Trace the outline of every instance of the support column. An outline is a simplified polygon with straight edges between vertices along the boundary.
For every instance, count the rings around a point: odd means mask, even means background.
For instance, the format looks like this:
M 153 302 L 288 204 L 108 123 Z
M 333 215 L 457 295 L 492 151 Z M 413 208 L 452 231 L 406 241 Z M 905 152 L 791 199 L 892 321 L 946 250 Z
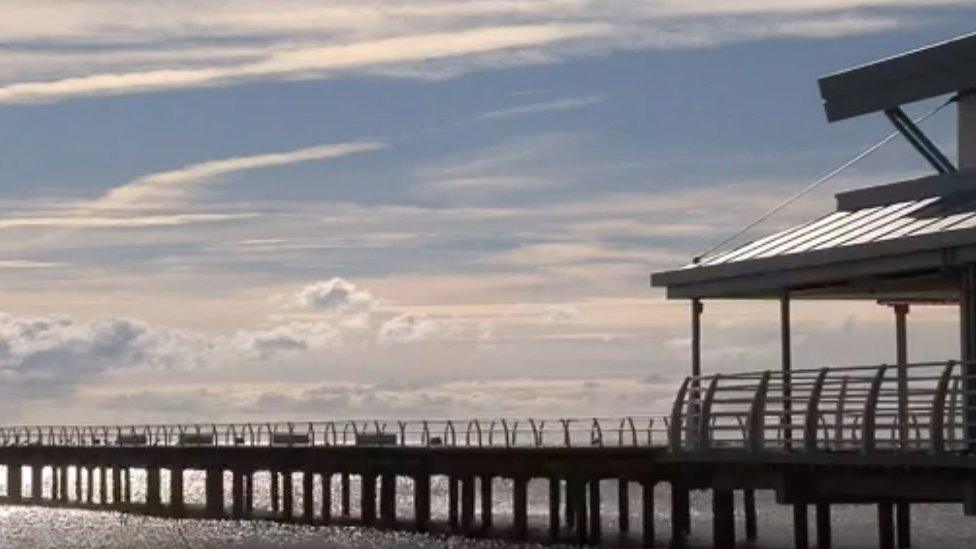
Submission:
M 117 508 L 122 506 L 122 491 L 121 472 L 121 468 L 115 465 L 112 469 L 112 504 Z
M 314 522 L 314 472 L 306 468 L 303 472 L 303 519 L 306 523 L 310 524 Z
M 59 469 L 53 465 L 51 468 L 51 484 L 49 492 L 49 497 L 50 501 L 56 501 L 58 498 L 58 493 L 59 483 L 58 479 Z
M 794 532 L 794 545 L 796 549 L 807 549 L 809 546 L 809 534 L 807 506 L 805 502 L 796 502 L 792 504 L 793 510 Z
M 99 500 L 102 505 L 106 505 L 108 502 L 108 476 L 107 469 L 104 465 L 99 468 Z
M 528 534 L 527 511 L 527 479 L 518 477 L 513 479 L 513 502 L 514 528 L 515 538 L 521 541 L 527 539 Z
M 282 483 L 282 517 L 284 521 L 291 521 L 294 517 L 294 501 L 293 478 L 292 471 L 287 470 L 281 473 Z
M 349 472 L 342 472 L 340 475 L 340 503 L 342 516 L 348 518 L 350 515 L 350 487 Z
M 704 306 L 699 298 L 692 298 L 691 303 L 691 373 L 693 377 L 689 393 L 689 405 L 686 438 L 694 446 L 699 439 L 699 425 L 701 396 L 701 318 L 704 310 Z
M 672 508 L 671 512 L 672 540 L 679 542 L 685 539 L 690 532 L 690 509 L 689 492 L 681 482 L 676 480 L 672 480 L 671 485 L 671 492 Z
M 396 511 L 395 507 L 396 501 L 396 475 L 392 473 L 385 473 L 381 476 L 380 511 L 381 521 L 384 527 L 395 528 L 396 524 Z
M 572 497 L 574 501 L 573 509 L 575 513 L 576 535 L 576 540 L 579 545 L 584 545 L 588 543 L 589 539 L 588 531 L 589 525 L 587 515 L 587 483 L 581 479 L 578 479 L 573 482 L 573 493 Z
M 42 498 L 43 478 L 42 474 L 43 470 L 43 465 L 35 463 L 31 467 L 31 496 L 34 501 L 40 501 Z
M 969 265 L 963 270 L 960 291 L 960 323 L 961 333 L 960 338 L 963 381 L 963 431 L 967 446 L 969 450 L 976 450 L 976 380 L 976 324 L 976 265 Z
M 361 473 L 361 518 L 363 525 L 372 526 L 376 523 L 376 474 L 369 472 Z
M 124 482 L 123 501 L 127 504 L 131 504 L 132 500 L 131 479 L 131 471 L 129 467 L 125 467 L 123 470 Z
M 565 489 L 565 523 L 567 528 L 574 529 L 576 524 L 574 519 L 576 519 L 574 489 L 574 480 L 571 478 L 567 478 L 564 483 Z
M 621 478 L 618 481 L 618 526 L 620 532 L 629 532 L 629 480 Z
M 79 465 L 76 465 L 74 469 L 75 473 L 75 501 L 81 503 L 84 499 L 82 484 L 83 468 Z
M 895 544 L 893 513 L 893 506 L 891 502 L 880 502 L 878 505 L 878 523 L 879 549 L 895 549 Z
M 591 478 L 589 482 L 589 509 L 590 531 L 590 539 L 593 544 L 599 544 L 602 536 L 601 495 L 600 478 Z
M 248 519 L 252 518 L 253 514 L 254 490 L 254 474 L 253 470 L 248 470 L 244 475 L 243 479 L 245 484 L 244 485 L 245 492 L 244 497 L 244 516 Z
M 734 493 L 731 489 L 715 487 L 712 492 L 713 536 L 713 545 L 714 549 L 732 549 L 735 544 L 734 515 Z
M 91 505 L 94 501 L 95 486 L 94 479 L 94 467 L 90 466 L 85 467 L 86 475 L 86 502 Z
M 207 518 L 223 518 L 224 512 L 223 477 L 223 470 L 220 468 L 210 468 L 206 470 L 205 481 L 205 511 Z
M 481 529 L 485 536 L 489 534 L 493 527 L 493 492 L 492 485 L 493 477 L 485 475 L 480 478 L 481 493 Z
M 652 479 L 647 479 L 642 482 L 642 547 L 652 547 L 655 542 L 655 528 L 654 521 L 655 517 L 654 500 L 654 489 L 656 482 Z
M 754 541 L 758 538 L 757 525 L 757 516 L 756 509 L 755 490 L 751 488 L 742 490 L 746 539 L 749 541 Z
M 60 483 L 59 494 L 59 500 L 62 502 L 67 502 L 69 498 L 68 497 L 68 467 L 63 465 L 60 467 L 59 478 Z
M 7 465 L 7 495 L 9 499 L 15 502 L 22 499 L 22 465 L 17 463 Z
M 460 516 L 461 530 L 467 535 L 473 533 L 475 492 L 474 477 L 469 475 L 461 478 L 461 511 Z
M 957 101 L 958 115 L 958 149 L 959 153 L 958 166 L 960 170 L 976 167 L 976 95 L 973 95 L 972 90 L 966 90 Z
M 905 451 L 909 442 L 909 413 L 908 376 L 907 367 L 908 363 L 907 350 L 907 317 L 910 307 L 906 304 L 900 303 L 893 305 L 896 321 L 896 353 L 898 397 L 898 423 L 899 447 Z
M 792 389 L 790 384 L 792 365 L 791 324 L 790 297 L 789 291 L 785 291 L 780 298 L 781 312 L 781 364 L 783 375 L 783 417 L 784 427 L 783 436 L 786 449 L 792 449 Z
M 185 515 L 184 496 L 183 471 L 182 467 L 170 467 L 170 503 L 169 505 L 171 517 L 181 518 Z
M 817 545 L 818 549 L 830 549 L 832 545 L 832 536 L 831 513 L 830 503 L 825 502 L 818 502 L 816 505 L 816 517 Z
M 911 530 L 910 503 L 906 501 L 901 501 L 896 504 L 896 513 L 897 545 L 899 549 L 905 549 L 911 547 Z
M 549 533 L 550 541 L 555 542 L 559 541 L 560 527 L 560 508 L 561 482 L 558 476 L 549 478 Z
M 418 532 L 425 532 L 429 530 L 430 516 L 430 476 L 424 472 L 414 477 L 414 505 L 415 527 Z
M 449 500 L 448 504 L 449 518 L 448 517 L 449 526 L 453 529 L 457 529 L 459 525 L 459 510 L 458 506 L 459 500 L 459 479 L 454 476 L 448 476 L 448 496 Z
M 232 517 L 236 520 L 240 520 L 244 518 L 244 475 L 242 471 L 235 468 L 232 472 Z
M 270 471 L 270 500 L 272 512 L 276 514 L 280 512 L 281 507 L 280 492 L 280 474 L 275 470 Z
M 146 468 L 146 504 L 148 509 L 155 512 L 161 507 L 160 471 L 159 466 L 153 465 Z
M 322 498 L 320 503 L 321 521 L 322 525 L 327 525 L 331 522 L 332 506 L 332 472 L 325 471 L 320 474 L 321 482 L 321 486 Z

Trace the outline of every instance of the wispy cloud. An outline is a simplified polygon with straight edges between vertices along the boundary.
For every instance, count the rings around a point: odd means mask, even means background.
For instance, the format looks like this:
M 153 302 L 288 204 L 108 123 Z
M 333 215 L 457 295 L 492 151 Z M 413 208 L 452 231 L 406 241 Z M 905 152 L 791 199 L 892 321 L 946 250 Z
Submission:
M 579 109 L 603 103 L 607 97 L 597 95 L 579 97 L 558 99 L 554 100 L 529 104 L 486 112 L 478 116 L 477 119 L 484 120 L 491 120 L 508 118 L 557 111 L 565 111 Z
M 0 229 L 33 228 L 95 229 L 169 227 L 203 223 L 209 223 L 247 219 L 258 217 L 258 213 L 248 213 L 220 214 L 181 214 L 159 215 L 113 216 L 72 215 L 41 217 L 16 217 L 0 220 Z
M 43 269 L 59 267 L 65 264 L 58 262 L 50 262 L 27 260 L 9 259 L 11 260 L 0 260 L 0 270 L 9 269 L 13 270 L 32 269 Z

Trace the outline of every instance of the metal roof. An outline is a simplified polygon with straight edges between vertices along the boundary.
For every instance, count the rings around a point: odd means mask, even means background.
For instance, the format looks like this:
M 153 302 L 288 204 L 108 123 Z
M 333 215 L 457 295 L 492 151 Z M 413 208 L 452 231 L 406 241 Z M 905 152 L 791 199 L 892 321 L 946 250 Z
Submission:
M 923 48 L 820 78 L 819 84 L 828 120 L 835 121 L 895 107 L 907 103 L 950 93 L 976 88 L 976 72 L 972 69 L 976 61 L 976 32 Z
M 853 276 L 891 274 L 912 269 L 939 269 L 945 262 L 945 250 L 971 245 L 976 254 L 976 172 L 970 170 L 956 174 L 932 177 L 838 194 L 838 210 L 819 218 L 710 256 L 675 270 L 653 275 L 652 284 L 669 287 L 669 295 L 692 295 L 699 291 L 712 296 L 734 296 L 780 288 L 834 284 Z M 935 252 L 913 262 L 879 262 L 877 258 L 895 258 L 900 255 Z M 854 270 L 844 269 L 861 260 L 874 262 Z M 796 271 L 805 270 L 804 276 L 796 276 Z

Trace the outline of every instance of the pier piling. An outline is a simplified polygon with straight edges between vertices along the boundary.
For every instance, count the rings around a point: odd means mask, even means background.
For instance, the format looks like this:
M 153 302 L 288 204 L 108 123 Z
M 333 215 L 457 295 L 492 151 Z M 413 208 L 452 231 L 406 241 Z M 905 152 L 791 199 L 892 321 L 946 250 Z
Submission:
M 622 478 L 618 480 L 618 528 L 620 532 L 629 532 L 629 481 Z
M 491 532 L 493 525 L 493 492 L 492 485 L 493 477 L 485 475 L 481 477 L 480 481 L 481 493 L 480 491 L 481 501 L 481 528 L 483 535 L 487 536 Z

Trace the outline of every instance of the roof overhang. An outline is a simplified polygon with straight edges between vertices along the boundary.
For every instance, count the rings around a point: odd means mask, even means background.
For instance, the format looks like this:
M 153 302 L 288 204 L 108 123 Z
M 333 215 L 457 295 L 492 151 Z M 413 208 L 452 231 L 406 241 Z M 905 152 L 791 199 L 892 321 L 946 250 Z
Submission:
M 827 118 L 831 122 L 892 108 L 908 103 L 954 92 L 976 88 L 976 37 L 974 33 L 851 69 L 826 76 L 818 80 Z

